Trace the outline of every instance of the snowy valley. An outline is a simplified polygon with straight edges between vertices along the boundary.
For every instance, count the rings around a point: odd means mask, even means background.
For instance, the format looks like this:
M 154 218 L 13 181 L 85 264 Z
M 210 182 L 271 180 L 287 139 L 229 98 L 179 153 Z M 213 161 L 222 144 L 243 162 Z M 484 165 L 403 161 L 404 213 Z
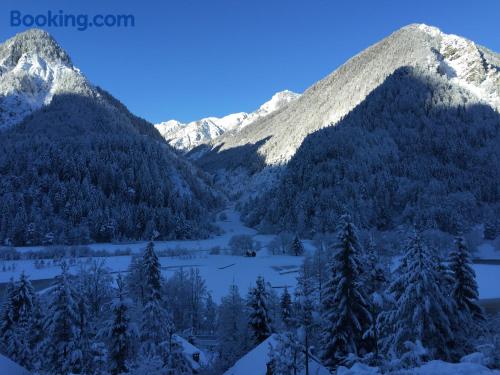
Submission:
M 500 374 L 500 55 L 469 40 L 423 24 L 412 24 L 399 30 L 355 56 L 300 95 L 287 90 L 279 92 L 254 112 L 207 118 L 188 123 L 171 120 L 154 125 L 137 117 L 108 92 L 89 82 L 49 33 L 32 28 L 0 44 L 0 374 L 25 375 L 81 374 L 110 375 L 237 375 Z

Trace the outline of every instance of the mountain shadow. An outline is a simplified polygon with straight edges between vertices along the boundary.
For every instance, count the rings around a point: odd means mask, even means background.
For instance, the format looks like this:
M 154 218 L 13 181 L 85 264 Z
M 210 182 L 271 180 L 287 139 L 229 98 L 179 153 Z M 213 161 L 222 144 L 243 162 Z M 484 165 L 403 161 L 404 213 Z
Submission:
M 444 78 L 416 68 L 404 67 L 397 70 L 339 122 L 309 135 L 289 163 L 278 185 L 262 197 L 250 202 L 245 209 L 247 224 L 275 230 L 295 230 L 302 233 L 327 232 L 334 230 L 339 215 L 348 211 L 360 226 L 366 228 L 391 229 L 403 224 L 414 224 L 423 228 L 436 228 L 451 233 L 458 233 L 475 224 L 491 221 L 500 216 L 500 114 L 489 106 L 478 103 L 469 92 L 451 84 Z
M 103 91 L 100 98 L 69 94 L 55 96 L 50 104 L 29 116 L 20 124 L 1 133 L 0 142 L 0 243 L 17 245 L 68 244 L 134 239 L 178 239 L 206 237 L 210 233 L 212 211 L 222 203 L 219 197 L 212 189 L 209 177 L 182 158 L 167 145 L 151 124 L 133 115 L 120 103 Z

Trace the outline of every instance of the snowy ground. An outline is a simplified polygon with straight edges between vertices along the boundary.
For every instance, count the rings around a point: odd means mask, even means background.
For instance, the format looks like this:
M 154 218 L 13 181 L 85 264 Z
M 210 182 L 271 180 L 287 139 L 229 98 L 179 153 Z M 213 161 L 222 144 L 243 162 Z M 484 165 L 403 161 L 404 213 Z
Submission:
M 261 275 L 274 287 L 279 288 L 286 285 L 292 288 L 295 284 L 298 268 L 302 262 L 302 257 L 286 256 L 270 256 L 265 248 L 258 252 L 255 258 L 225 255 L 210 255 L 209 250 L 217 246 L 223 249 L 228 247 L 228 243 L 232 236 L 238 234 L 247 234 L 252 236 L 264 247 L 273 239 L 274 235 L 258 235 L 254 229 L 244 226 L 240 220 L 239 213 L 232 209 L 226 209 L 227 220 L 216 223 L 224 230 L 224 234 L 206 240 L 184 241 L 159 241 L 155 243 L 157 250 L 174 249 L 185 249 L 189 255 L 181 257 L 160 257 L 164 275 L 169 277 L 176 269 L 198 267 L 207 284 L 208 289 L 213 293 L 214 298 L 219 299 L 227 293 L 229 285 L 234 281 L 242 294 L 246 293 L 250 285 L 254 283 L 257 276 Z M 60 273 L 60 268 L 56 265 L 51 265 L 40 269 L 36 269 L 32 260 L 0 262 L 0 283 L 9 281 L 11 277 L 17 278 L 21 271 L 25 271 L 32 280 L 39 280 L 50 279 Z M 479 289 L 480 299 L 500 298 L 500 265 L 480 264 L 475 264 L 474 268 L 476 272 Z M 135 242 L 124 244 L 93 244 L 89 246 L 95 250 L 105 249 L 112 252 L 129 248 L 134 252 L 139 252 L 146 246 L 146 242 Z M 130 262 L 131 256 L 115 256 L 105 258 L 106 264 L 113 272 L 126 271 Z M 481 256 L 490 257 L 498 252 L 490 245 L 482 245 L 479 249 Z M 18 248 L 18 251 L 34 250 L 41 249 L 35 247 Z M 311 250 L 312 246 L 311 241 L 304 241 L 306 249 Z M 71 266 L 74 272 L 78 271 L 79 264 Z M 79 258 L 78 262 L 87 262 L 88 258 Z M 15 269 L 8 269 L 15 263 Z M 2 271 L 4 265 L 8 270 Z
M 189 269 L 197 266 L 206 282 L 208 290 L 212 292 L 214 298 L 218 300 L 228 292 L 229 285 L 234 282 L 239 287 L 241 295 L 245 295 L 258 276 L 262 276 L 276 288 L 288 286 L 292 289 L 295 285 L 298 268 L 303 261 L 303 257 L 285 256 L 272 256 L 267 254 L 267 250 L 263 249 L 257 253 L 257 257 L 253 258 L 227 255 L 209 255 L 208 250 L 216 246 L 227 248 L 230 238 L 236 234 L 247 234 L 252 236 L 264 246 L 273 239 L 273 235 L 257 235 L 256 231 L 243 225 L 240 220 L 239 214 L 231 209 L 226 210 L 228 219 L 218 223 L 225 233 L 210 239 L 194 241 L 159 241 L 155 243 L 156 250 L 175 249 L 182 249 L 189 250 L 187 256 L 175 257 L 161 257 L 160 261 L 162 266 L 163 274 L 168 277 L 179 268 Z M 18 261 L 7 261 L 0 265 L 0 282 L 8 282 L 11 277 L 17 278 L 21 271 L 25 271 L 29 276 L 31 280 L 38 280 L 51 279 L 60 273 L 60 266 L 52 264 L 39 269 L 35 268 L 33 260 L 20 260 Z M 146 246 L 146 242 L 138 242 L 129 244 L 94 244 L 89 246 L 93 249 L 98 250 L 106 249 L 111 252 L 129 248 L 134 252 L 139 252 Z M 132 256 L 111 256 L 104 259 L 108 268 L 113 272 L 127 271 Z M 79 258 L 76 264 L 71 266 L 71 272 L 77 272 L 81 263 L 85 264 L 91 259 L 85 258 Z M 22 251 L 41 249 L 36 247 L 17 248 Z M 4 264 L 8 270 L 1 271 Z M 15 263 L 15 269 L 8 269 Z M 306 247 L 310 248 L 310 244 L 306 243 Z
M 155 241 L 156 248 L 160 250 L 169 249 L 183 249 L 197 251 L 206 251 L 218 246 L 222 248 L 227 247 L 229 241 L 234 234 L 245 234 L 253 236 L 263 244 L 265 244 L 272 239 L 273 236 L 266 236 L 258 235 L 254 229 L 247 227 L 241 222 L 239 212 L 231 208 L 224 211 L 228 219 L 223 221 L 217 220 L 216 224 L 225 232 L 221 235 L 215 236 L 211 238 L 202 240 L 184 240 L 162 241 Z M 94 250 L 106 250 L 111 253 L 116 251 L 129 249 L 133 252 L 139 252 L 144 249 L 147 243 L 146 241 L 135 241 L 137 242 L 119 243 L 102 243 L 85 245 Z M 41 249 L 41 247 L 18 247 L 17 251 L 35 251 Z
M 253 258 L 225 255 L 195 255 L 191 257 L 164 257 L 160 258 L 163 274 L 169 278 L 174 271 L 182 267 L 187 269 L 194 267 L 199 268 L 202 276 L 206 281 L 207 287 L 212 293 L 216 300 L 227 294 L 229 285 L 234 282 L 240 288 L 240 292 L 244 295 L 259 275 L 263 276 L 273 287 L 280 288 L 286 285 L 294 288 L 298 268 L 302 262 L 302 257 L 284 256 L 261 256 Z M 59 274 L 61 269 L 57 264 L 37 270 L 30 259 L 7 263 L 16 263 L 16 270 L 0 272 L 0 282 L 6 282 L 12 277 L 17 278 L 21 271 L 25 271 L 29 276 L 31 280 L 49 279 Z M 131 259 L 129 255 L 104 258 L 107 265 L 113 272 L 126 271 Z M 77 272 L 81 265 L 77 264 L 71 266 L 71 272 Z M 84 264 L 88 261 L 86 257 L 79 260 Z

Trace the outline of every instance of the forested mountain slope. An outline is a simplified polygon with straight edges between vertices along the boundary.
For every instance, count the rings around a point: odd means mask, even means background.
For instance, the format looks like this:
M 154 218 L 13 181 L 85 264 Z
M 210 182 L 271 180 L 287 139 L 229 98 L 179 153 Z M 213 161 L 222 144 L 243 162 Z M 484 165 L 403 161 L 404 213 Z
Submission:
M 209 178 L 172 149 L 150 123 L 133 115 L 118 101 L 109 94 L 91 84 L 80 75 L 84 82 L 75 89 L 68 84 L 63 91 L 55 91 L 48 102 L 29 108 L 31 113 L 18 125 L 6 122 L 0 140 L 0 242 L 14 245 L 64 243 L 80 243 L 129 239 L 172 238 L 190 238 L 207 236 L 210 230 L 211 210 L 220 204 L 220 198 L 211 187 Z M 69 58 L 46 33 L 38 30 L 30 30 L 6 42 L 17 47 L 10 50 L 13 55 L 3 56 L 4 61 L 26 58 L 47 50 L 60 52 L 44 55 L 50 64 L 69 65 Z M 16 87 L 16 96 L 19 100 L 29 98 L 31 94 L 28 87 Z M 30 70 L 23 79 L 40 83 L 35 74 Z M 9 86 L 9 76 L 0 75 L 1 86 Z
M 472 224 L 484 222 L 494 213 L 498 218 L 500 210 L 500 114 L 490 106 L 479 103 L 467 89 L 451 85 L 446 77 L 438 75 L 421 68 L 403 67 L 392 74 L 359 105 L 336 124 L 309 135 L 288 164 L 279 184 L 263 197 L 251 201 L 247 208 L 247 222 L 267 228 L 292 229 L 302 232 L 316 231 L 325 232 L 332 231 L 339 216 L 349 211 L 360 225 L 367 228 L 391 229 L 401 224 L 415 224 L 420 227 L 440 229 L 447 232 L 458 233 L 469 228 Z

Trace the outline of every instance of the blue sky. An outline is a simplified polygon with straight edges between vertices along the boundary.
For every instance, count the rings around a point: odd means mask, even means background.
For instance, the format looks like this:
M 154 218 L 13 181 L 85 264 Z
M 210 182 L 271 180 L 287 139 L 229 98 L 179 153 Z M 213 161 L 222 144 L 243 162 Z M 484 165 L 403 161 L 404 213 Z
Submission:
M 24 28 L 10 26 L 10 10 L 36 14 L 62 10 L 66 14 L 132 14 L 135 18 L 135 28 L 90 28 L 83 32 L 72 28 L 46 28 L 70 54 L 75 65 L 81 69 L 92 82 L 106 89 L 123 102 L 135 113 L 153 122 L 174 118 L 185 122 L 212 115 L 219 116 L 234 112 L 254 110 L 275 92 L 285 89 L 300 92 L 332 71 L 355 54 L 406 24 L 417 22 L 436 26 L 447 32 L 465 36 L 498 52 L 500 48 L 498 22 L 500 15 L 500 4 L 499 0 L 483 1 L 415 1 L 253 0 L 120 0 L 71 0 L 1 0 L 0 39 L 5 40 Z

